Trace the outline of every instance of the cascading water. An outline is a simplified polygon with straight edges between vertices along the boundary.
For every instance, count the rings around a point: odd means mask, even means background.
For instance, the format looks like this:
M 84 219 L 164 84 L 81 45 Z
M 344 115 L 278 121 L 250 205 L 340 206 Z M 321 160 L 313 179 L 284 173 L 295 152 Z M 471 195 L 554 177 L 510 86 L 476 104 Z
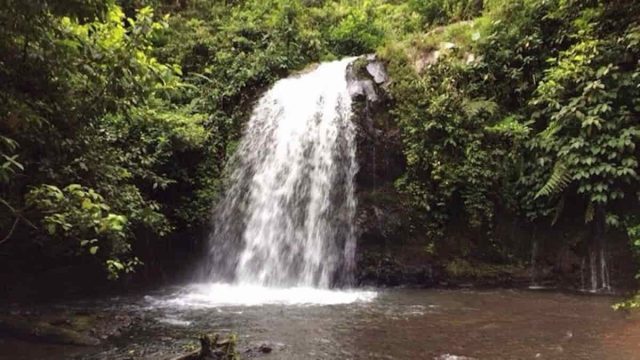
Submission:
M 210 251 L 203 279 L 208 283 L 186 302 L 198 302 L 218 293 L 226 293 L 230 303 L 244 303 L 260 291 L 269 301 L 280 296 L 286 301 L 305 302 L 290 289 L 306 289 L 309 297 L 325 297 L 322 301 L 339 302 L 360 300 L 363 292 L 351 292 L 347 298 L 318 293 L 334 286 L 348 284 L 353 273 L 355 249 L 354 221 L 356 206 L 354 190 L 354 177 L 357 171 L 355 135 L 355 127 L 351 120 L 351 103 L 346 74 L 348 65 L 355 59 L 347 59 L 321 64 L 312 71 L 279 81 L 261 98 L 255 108 L 235 154 L 228 164 L 229 180 L 225 195 L 214 211 L 214 229 L 210 236 Z M 279 289 L 287 289 L 287 293 L 273 293 Z
M 603 246 L 599 249 L 595 250 L 590 250 L 588 255 L 589 261 L 590 281 L 589 283 L 590 287 L 586 289 L 584 281 L 582 283 L 584 291 L 595 292 L 609 292 L 612 290 L 609 278 L 609 269 L 607 263 L 606 251 Z M 584 258 L 583 261 L 583 267 L 580 271 L 584 271 Z

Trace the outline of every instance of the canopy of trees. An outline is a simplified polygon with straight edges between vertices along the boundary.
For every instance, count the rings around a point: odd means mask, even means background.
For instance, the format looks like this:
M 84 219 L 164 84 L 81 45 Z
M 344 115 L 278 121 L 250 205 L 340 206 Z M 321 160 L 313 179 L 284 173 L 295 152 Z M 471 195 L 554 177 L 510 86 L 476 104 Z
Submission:
M 603 1 L 591 0 L 405 0 L 113 0 L 70 1 L 60 0 L 0 0 L 0 27 L 0 255 L 7 266 L 48 268 L 71 263 L 99 266 L 112 279 L 154 259 L 144 254 L 155 243 L 206 225 L 209 209 L 220 192 L 224 163 L 234 148 L 253 100 L 269 84 L 313 62 L 376 52 L 387 62 L 391 76 L 392 114 L 401 131 L 408 170 L 396 184 L 415 211 L 416 228 L 437 241 L 455 211 L 462 210 L 469 227 L 482 234 L 490 244 L 496 213 L 506 210 L 531 223 L 550 225 L 564 216 L 577 216 L 597 233 L 613 230 L 626 232 L 632 244 L 640 248 L 639 182 L 638 169 L 640 126 L 640 3 L 632 0 Z M 415 56 L 438 49 L 442 42 L 453 42 L 428 69 L 416 69 Z M 35 263 L 13 260 L 38 259 Z M 175 241 L 191 241 L 187 236 Z

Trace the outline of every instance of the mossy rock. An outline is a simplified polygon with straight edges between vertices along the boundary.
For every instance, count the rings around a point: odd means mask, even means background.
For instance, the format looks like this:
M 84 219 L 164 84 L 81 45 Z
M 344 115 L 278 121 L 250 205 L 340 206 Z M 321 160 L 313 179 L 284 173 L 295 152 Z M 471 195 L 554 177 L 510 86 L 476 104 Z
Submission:
M 190 352 L 190 353 L 173 358 L 172 360 L 239 360 L 241 359 L 236 347 L 237 345 L 237 340 L 234 334 L 230 335 L 228 338 L 222 339 L 219 334 L 209 335 L 205 334 L 200 337 L 200 349 Z
M 93 337 L 74 330 L 42 321 L 31 321 L 15 316 L 0 316 L 0 332 L 4 333 L 10 336 L 31 340 L 53 343 L 86 346 L 95 346 L 100 344 L 99 340 Z

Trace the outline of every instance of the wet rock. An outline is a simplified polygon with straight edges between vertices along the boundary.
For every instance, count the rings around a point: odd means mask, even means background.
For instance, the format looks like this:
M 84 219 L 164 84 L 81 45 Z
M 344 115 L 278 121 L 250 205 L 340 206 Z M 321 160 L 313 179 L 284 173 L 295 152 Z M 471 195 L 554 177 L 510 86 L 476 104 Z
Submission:
M 369 55 L 358 58 L 348 66 L 346 75 L 348 86 L 348 90 L 352 98 L 358 101 L 364 101 L 374 103 L 382 101 L 385 96 L 384 88 L 389 81 L 389 77 L 383 62 L 378 59 L 375 55 Z
M 379 97 L 372 79 L 363 76 L 359 73 L 360 71 L 359 67 L 364 66 L 357 61 L 349 65 L 347 72 L 348 90 L 351 97 L 357 100 L 361 100 L 375 102 L 379 101 Z
M 379 85 L 385 84 L 389 81 L 389 77 L 387 73 L 386 68 L 383 63 L 376 58 L 375 55 L 369 55 L 366 57 L 367 61 L 366 70 L 372 77 L 375 83 Z
M 29 340 L 34 340 L 53 343 L 74 345 L 87 346 L 95 346 L 100 344 L 100 340 L 94 337 L 78 332 L 74 330 L 42 321 L 33 321 L 18 317 L 12 316 L 0 316 L 0 332 L 4 333 L 8 335 Z
M 272 347 L 269 346 L 265 344 L 263 344 L 257 349 L 261 352 L 266 354 L 271 353 L 272 349 L 273 351 Z
M 350 92 L 354 100 L 352 121 L 357 125 L 356 143 L 356 155 L 359 168 L 356 178 L 358 205 L 356 218 L 358 230 L 358 243 L 377 242 L 386 241 L 391 237 L 402 233 L 403 221 L 403 206 L 393 184 L 396 179 L 404 173 L 405 163 L 399 129 L 394 119 L 389 113 L 391 100 L 385 88 L 391 81 L 386 71 L 384 63 L 372 54 L 358 58 L 347 68 L 347 78 Z
M 174 358 L 171 360 L 239 360 L 240 358 L 236 350 L 236 340 L 234 335 L 221 340 L 220 335 L 216 334 L 212 336 L 208 335 L 202 335 L 200 338 L 200 349 Z
M 0 315 L 0 332 L 6 336 L 10 336 L 32 341 L 74 345 L 92 346 L 97 345 L 108 338 L 120 336 L 122 332 L 133 324 L 134 318 L 126 314 L 117 313 L 113 314 L 95 314 L 84 312 L 74 312 L 66 310 L 55 310 L 51 309 L 43 312 L 33 311 L 15 311 L 8 315 Z
M 277 351 L 281 351 L 285 346 L 284 344 L 280 343 L 258 342 L 260 343 L 255 343 L 250 346 L 245 350 L 244 355 L 249 358 L 254 358 L 259 357 L 270 354 Z
M 441 271 L 429 263 L 424 262 L 420 265 L 407 265 L 389 255 L 370 254 L 360 259 L 358 266 L 358 281 L 360 285 L 373 286 L 389 286 L 410 285 L 424 287 L 435 286 L 438 282 Z
M 581 257 L 577 254 L 571 248 L 565 247 L 559 253 L 557 257 L 556 263 L 559 271 L 563 274 L 569 274 L 574 273 L 580 271 L 581 265 Z
M 499 264 L 476 261 L 471 261 L 461 258 L 457 258 L 447 263 L 444 270 L 449 284 L 458 287 L 513 287 L 511 286 L 523 287 L 529 285 L 531 280 L 528 269 L 520 264 Z
M 394 197 L 395 189 L 388 189 L 381 190 L 361 190 L 359 198 L 359 207 L 356 220 L 358 231 L 358 237 L 362 242 L 382 244 L 393 242 L 394 238 L 405 236 L 405 232 L 403 227 L 406 216 L 404 209 L 400 204 L 397 197 L 386 202 L 385 198 Z

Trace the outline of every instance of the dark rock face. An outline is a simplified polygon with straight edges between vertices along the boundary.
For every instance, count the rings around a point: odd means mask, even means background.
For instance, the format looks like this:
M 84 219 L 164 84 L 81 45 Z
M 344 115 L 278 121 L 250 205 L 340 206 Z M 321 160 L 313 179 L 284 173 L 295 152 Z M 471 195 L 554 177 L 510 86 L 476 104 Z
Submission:
M 360 284 L 375 285 L 395 285 L 406 284 L 427 285 L 433 282 L 433 271 L 427 262 L 414 267 L 395 260 L 387 254 L 387 247 L 407 237 L 409 210 L 402 205 L 401 196 L 394 187 L 394 183 L 404 172 L 406 166 L 399 129 L 389 111 L 392 102 L 386 90 L 390 80 L 383 63 L 373 55 L 367 55 L 356 60 L 348 67 L 347 76 L 350 93 L 354 100 L 354 109 L 353 120 L 357 126 L 357 158 L 359 170 L 356 176 L 356 184 L 358 204 L 356 219 L 358 230 L 358 270 L 357 279 Z
M 244 352 L 243 358 L 260 358 L 281 351 L 285 348 L 285 344 L 281 343 L 258 342 L 256 343 L 252 343 Z
M 402 194 L 397 191 L 394 184 L 405 172 L 406 167 L 400 128 L 390 112 L 393 106 L 393 100 L 387 90 L 392 81 L 386 71 L 385 64 L 373 54 L 356 59 L 347 69 L 348 88 L 353 99 L 353 120 L 357 127 L 357 161 L 360 168 L 356 176 L 357 215 L 357 269 L 356 278 L 359 284 L 382 286 L 408 285 L 427 286 L 435 285 L 454 286 L 470 283 L 483 286 L 526 286 L 530 284 L 545 286 L 559 286 L 571 288 L 584 288 L 589 286 L 589 250 L 585 246 L 589 241 L 582 220 L 550 225 L 528 223 L 519 219 L 515 215 L 498 209 L 493 233 L 494 239 L 506 247 L 523 263 L 527 271 L 501 267 L 502 263 L 482 253 L 461 255 L 459 249 L 471 243 L 482 250 L 490 247 L 476 242 L 482 237 L 454 218 L 447 226 L 444 237 L 436 240 L 439 246 L 437 255 L 427 247 L 433 241 L 412 228 L 420 216 L 407 206 Z M 609 246 L 609 267 L 614 288 L 624 288 L 633 282 L 633 274 L 637 272 L 632 262 L 627 241 L 613 233 Z M 440 47 L 425 56 L 424 67 L 438 60 L 438 54 L 456 48 L 454 43 L 442 43 Z M 457 258 L 471 262 L 472 275 L 451 273 L 450 268 L 455 268 Z M 581 220 L 582 214 L 568 217 Z M 471 54 L 467 54 L 471 62 L 475 57 Z M 482 271 L 480 264 L 490 271 Z
M 387 95 L 386 88 L 389 82 L 383 63 L 372 55 L 368 55 L 353 62 L 348 68 L 347 77 L 350 93 L 354 100 L 354 121 L 358 127 L 357 142 L 357 156 L 360 169 L 357 175 L 356 183 L 359 190 L 370 190 L 390 184 L 404 172 L 405 164 L 399 130 L 388 111 L 392 100 Z
M 353 99 L 353 120 L 357 127 L 357 158 L 359 170 L 356 176 L 357 205 L 357 239 L 358 243 L 356 280 L 359 285 L 384 286 L 396 286 L 400 285 L 421 286 L 455 285 L 460 282 L 469 282 L 463 275 L 458 279 L 446 271 L 446 265 L 450 259 L 442 257 L 438 258 L 427 246 L 429 242 L 422 233 L 412 231 L 412 220 L 416 215 L 403 199 L 403 195 L 396 190 L 394 183 L 404 174 L 406 167 L 400 129 L 389 110 L 393 107 L 393 100 L 386 91 L 392 80 L 386 72 L 384 63 L 371 54 L 355 60 L 347 69 L 347 78 L 349 89 Z M 507 281 L 490 279 L 490 283 L 511 283 L 511 276 L 506 276 Z M 474 282 L 482 283 L 477 278 Z
M 361 258 L 359 262 L 359 274 L 358 281 L 360 285 L 371 286 L 390 286 L 409 285 L 423 287 L 429 287 L 437 285 L 441 279 L 442 270 L 428 262 L 418 265 L 408 265 L 389 255 L 382 255 L 369 251 L 366 255 Z

